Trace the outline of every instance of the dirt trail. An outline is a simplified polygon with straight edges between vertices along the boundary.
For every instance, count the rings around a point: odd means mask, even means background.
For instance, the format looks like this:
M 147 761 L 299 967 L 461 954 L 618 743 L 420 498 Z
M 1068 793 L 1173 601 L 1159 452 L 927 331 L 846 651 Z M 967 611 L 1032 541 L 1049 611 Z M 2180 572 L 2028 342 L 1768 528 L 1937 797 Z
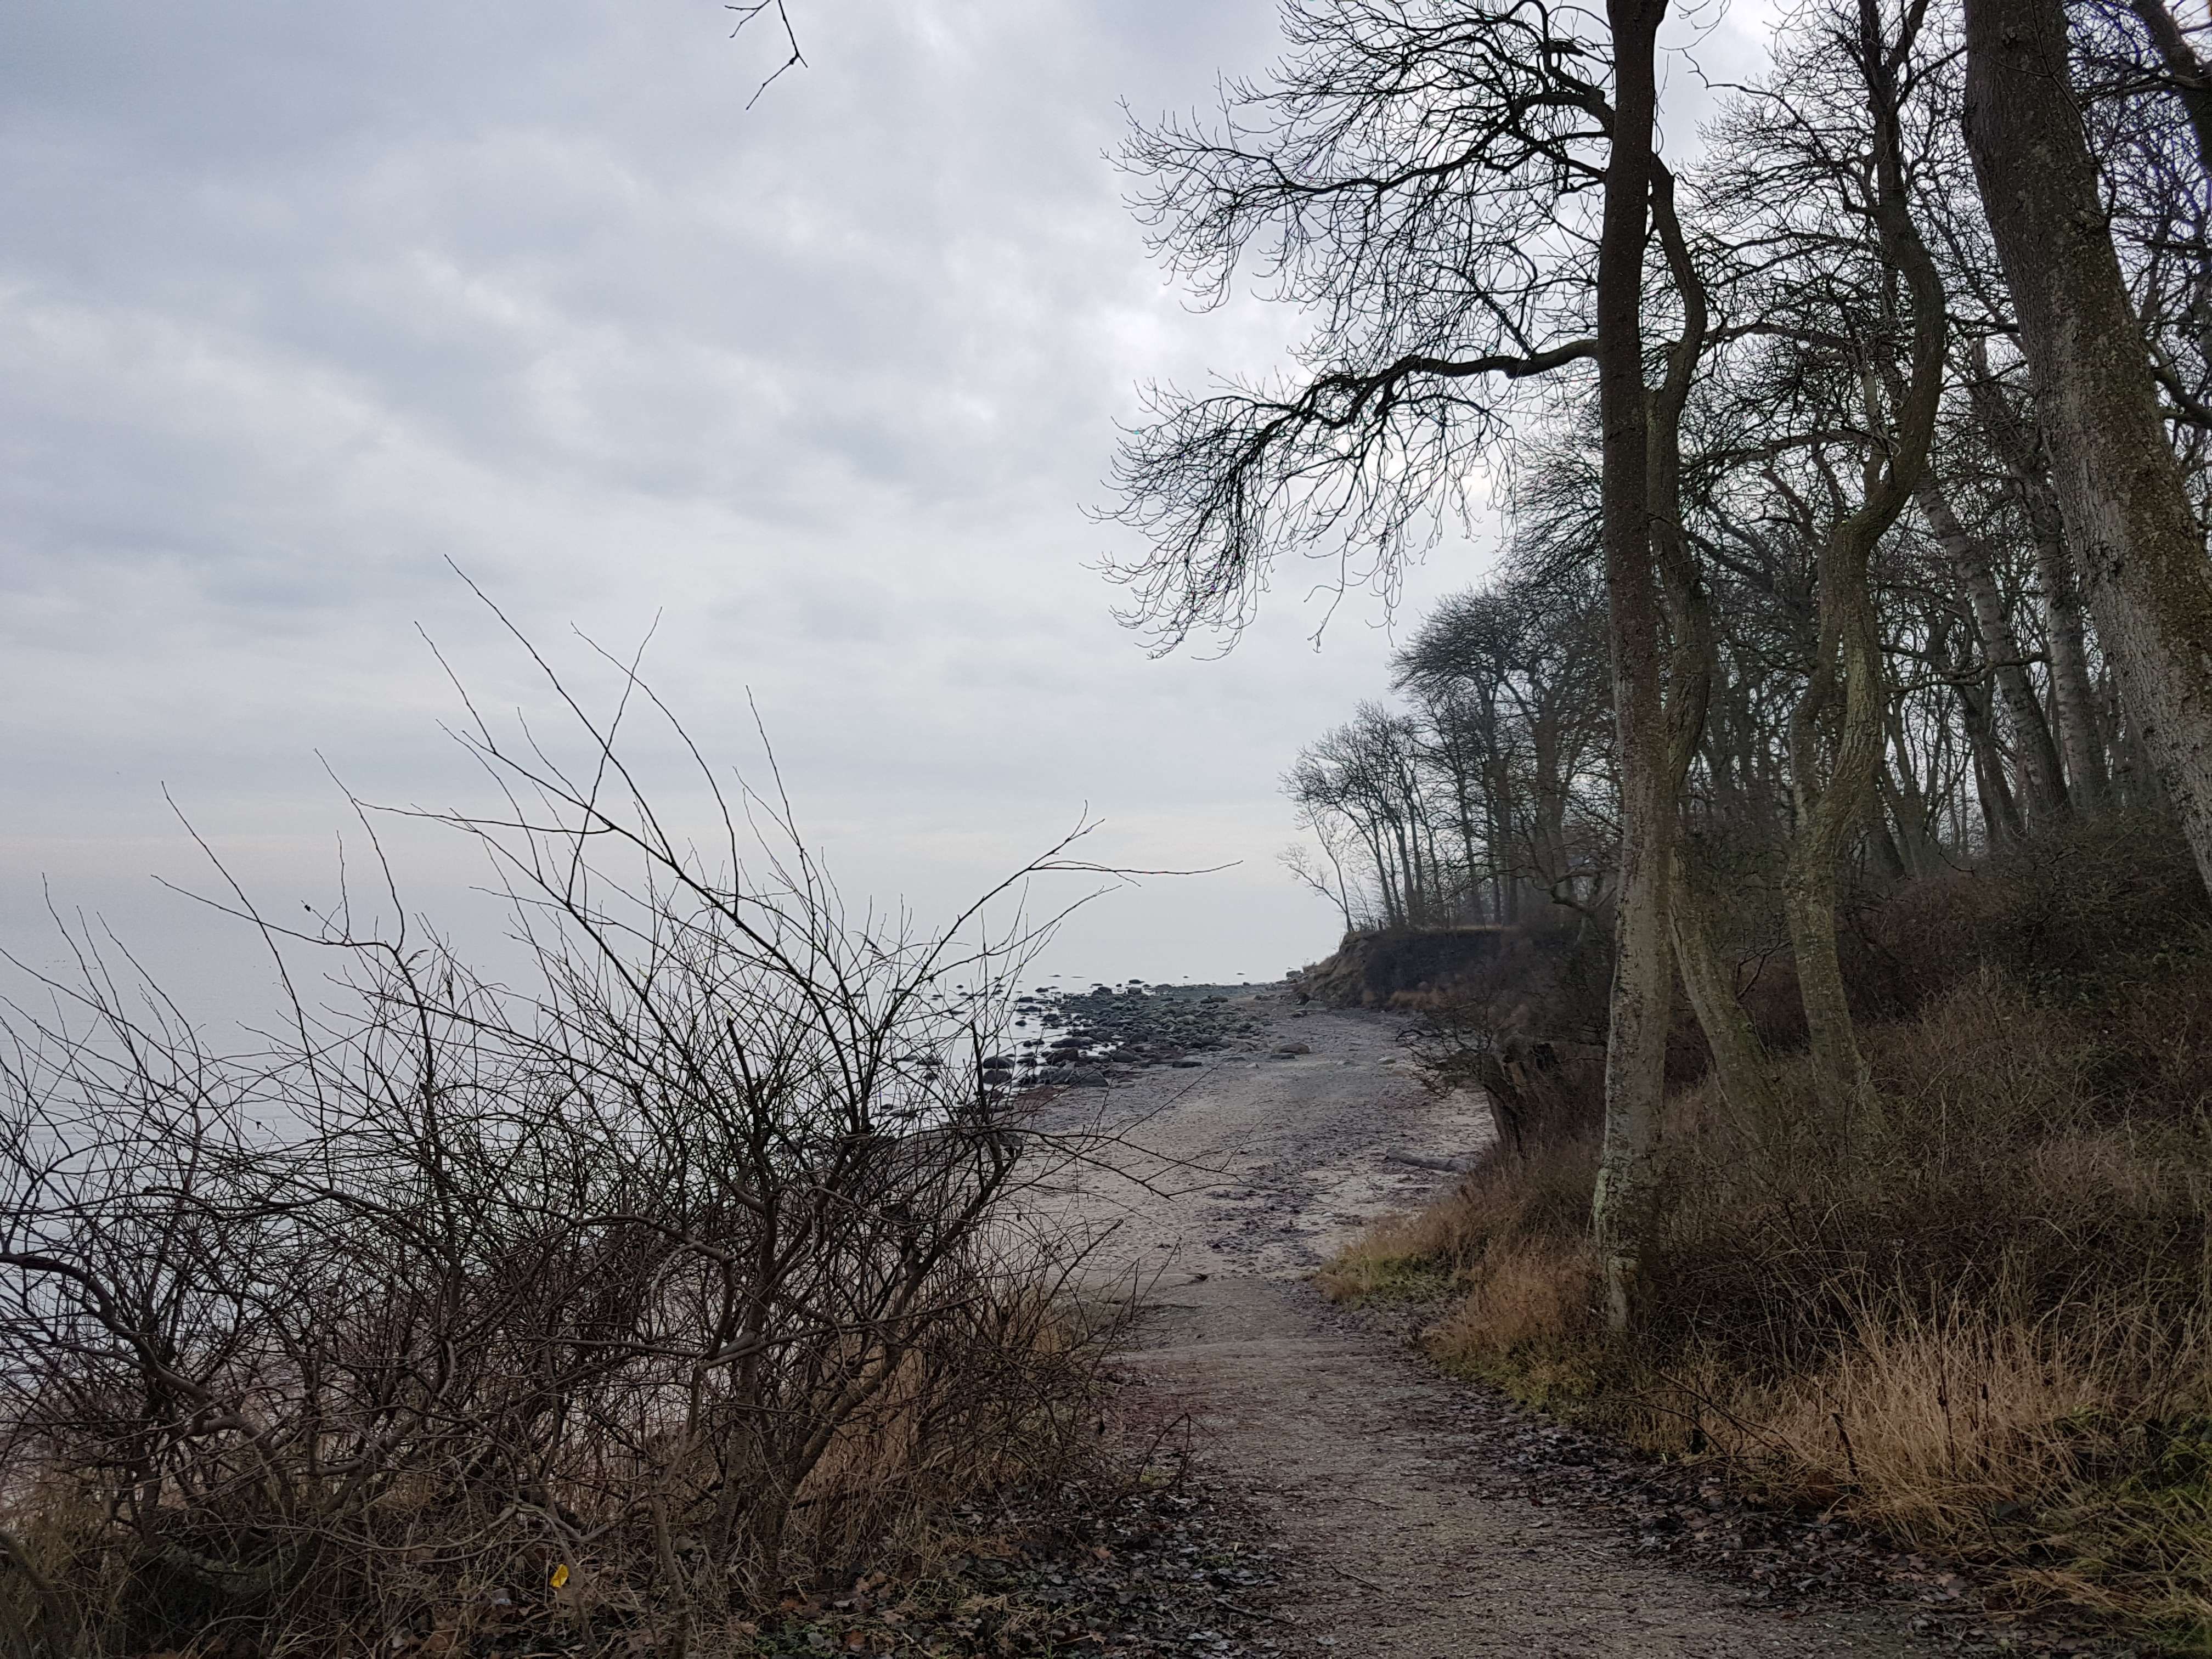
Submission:
M 1476 1431 L 1487 1404 L 1376 1334 L 1346 1327 L 1304 1280 L 1349 1234 L 1378 1214 L 1416 1204 L 1452 1177 L 1437 1165 L 1477 1149 L 1491 1131 L 1477 1100 L 1429 1101 L 1406 1074 L 1385 1019 L 1262 1002 L 1273 1046 L 1299 1041 L 1313 1052 L 1291 1060 L 1249 1052 L 1217 1054 L 1200 1069 L 1154 1073 L 1110 1097 L 1110 1117 L 1154 1156 L 1126 1160 L 1141 1182 L 1094 1168 L 1060 1184 L 1050 1201 L 1063 1216 L 1116 1225 L 1100 1269 L 1153 1276 L 1152 1311 L 1131 1364 L 1169 1407 L 1188 1411 L 1208 1469 L 1269 1518 L 1304 1580 L 1275 1605 L 1281 1650 L 1381 1659 L 1577 1656 L 1788 1656 L 1792 1659 L 1908 1652 L 1898 1619 L 1850 1612 L 1796 1620 L 1744 1603 L 1732 1587 L 1668 1569 L 1574 1511 L 1510 1493 L 1496 1435 Z

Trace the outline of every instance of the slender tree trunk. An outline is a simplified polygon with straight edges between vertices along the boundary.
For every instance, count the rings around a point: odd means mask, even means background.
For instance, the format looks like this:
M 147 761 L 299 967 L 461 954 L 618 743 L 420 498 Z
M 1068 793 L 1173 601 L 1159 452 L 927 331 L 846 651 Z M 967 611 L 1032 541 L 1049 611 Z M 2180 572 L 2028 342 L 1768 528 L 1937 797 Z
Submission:
M 1347 881 L 1342 862 L 1331 836 L 1316 821 L 1314 825 L 1316 836 L 1329 866 L 1334 885 L 1322 888 L 1339 909 L 1346 933 L 1354 930 L 1353 909 Z M 1322 884 L 1316 879 L 1312 884 L 1318 887 Z
M 1680 427 L 1710 325 L 1708 298 L 1676 214 L 1671 174 L 1655 169 L 1652 203 L 1655 223 L 1683 312 L 1682 335 L 1668 347 L 1667 378 L 1650 400 L 1649 453 L 1651 538 L 1673 633 L 1668 671 L 1667 788 L 1680 809 L 1681 787 L 1705 737 L 1718 664 L 1710 603 L 1681 526 Z M 1719 902 L 1695 840 L 1678 818 L 1669 890 L 1670 927 L 1677 966 L 1708 1045 L 1717 1085 L 1738 1117 L 1764 1133 L 1780 1119 L 1769 1055 L 1735 994 L 1733 971 L 1722 955 L 1717 938 Z
M 2130 9 L 2145 27 L 2190 120 L 2201 167 L 2212 173 L 2212 82 L 2172 12 L 2160 0 L 2129 0 Z
M 1981 430 L 2006 471 L 2010 489 L 2028 523 L 2043 601 L 2045 630 L 2049 645 L 2051 705 L 2066 771 L 2069 799 L 2076 811 L 2094 814 L 2112 804 L 2106 729 L 2088 670 L 2085 626 L 2075 567 L 2066 545 L 2063 516 L 2036 434 L 2026 429 L 1991 374 L 1984 347 L 1978 341 L 1972 349 L 1970 392 Z
M 2027 669 L 2025 651 L 2014 628 L 1986 549 L 1958 520 L 1940 485 L 1933 478 L 1924 480 L 1917 497 L 1923 514 L 1949 560 L 1973 615 L 1981 649 L 1990 665 L 1997 699 L 2014 750 L 2029 824 L 2046 827 L 2065 816 L 2069 805 L 2063 769 L 2057 744 Z
M 1480 880 L 1472 800 L 1465 761 L 1459 743 L 1448 739 L 1443 748 L 1450 775 L 1462 860 L 1462 902 L 1463 914 L 1480 915 L 1483 895 Z M 1494 810 L 1486 802 L 1486 818 L 1494 818 Z
M 1878 1116 L 1847 1000 L 1838 949 L 1837 914 L 1843 860 L 1857 846 L 1876 801 L 1890 705 L 1869 572 L 1874 550 L 1920 485 L 1934 432 L 1942 376 L 1947 317 L 1941 279 L 1912 221 L 1905 179 L 1898 70 L 1903 54 L 1885 38 L 1873 0 L 1859 0 L 1858 58 L 1873 108 L 1872 147 L 1876 182 L 1875 215 L 1883 259 L 1910 302 L 1911 371 L 1895 396 L 1887 452 L 1869 453 L 1860 506 L 1832 528 L 1819 554 L 1818 641 L 1808 687 L 1790 715 L 1788 741 L 1796 819 L 1783 884 L 1784 909 L 1792 942 L 1816 1075 L 1830 1113 L 1838 1121 Z
M 1692 844 L 1686 836 L 1670 895 L 1671 926 L 1683 985 L 1711 1053 L 1715 1079 L 1724 1098 L 1741 1120 L 1763 1132 L 1781 1121 L 1782 1112 L 1773 1083 L 1771 1056 L 1737 996 L 1734 974 L 1720 948 L 1717 934 L 1717 902 Z
M 1395 927 L 1402 921 L 1401 908 L 1395 879 L 1395 864 L 1378 830 L 1370 823 L 1363 823 L 1362 831 L 1376 873 L 1384 927 Z
M 2106 737 L 2088 670 L 2086 631 L 2078 591 L 2055 501 L 2051 501 L 2044 522 L 2034 525 L 2033 536 L 2039 586 L 2043 591 L 2045 626 L 2049 648 L 2052 703 L 2068 775 L 2069 797 L 2080 811 L 2094 812 L 2109 806 L 2111 793 Z
M 1630 1325 L 1650 1223 L 1650 1160 L 1662 1096 L 1674 968 L 1667 902 L 1675 811 L 1661 678 L 1666 633 L 1652 560 L 1642 306 L 1656 114 L 1656 37 L 1665 0 L 1608 0 L 1614 70 L 1614 112 L 1604 187 L 1596 286 L 1603 554 L 1607 576 L 1622 823 L 1614 933 L 1615 960 L 1606 1067 L 1605 1133 L 1593 1207 L 1593 1229 L 1604 1264 L 1609 1326 L 1618 1333 Z
M 2088 605 L 2126 706 L 2190 841 L 2201 874 L 2212 884 L 2212 567 L 2160 415 L 2146 342 L 2130 307 L 2069 76 L 2068 41 L 2062 0 L 1966 0 L 1966 132 L 1980 191 L 2016 313 L 2069 543 L 2081 564 Z
M 2142 726 L 2116 700 L 2111 719 L 2118 735 L 2115 746 L 2119 799 L 2127 806 L 2138 811 L 2154 811 L 2170 808 L 2171 803 L 2163 790 L 2157 769 L 2149 753 Z
M 1880 781 L 1895 826 L 1901 861 L 1908 876 L 1933 874 L 1942 865 L 1931 844 L 1928 830 L 1929 813 L 1917 773 L 1912 765 L 1898 703 L 1892 700 L 1887 721 L 1890 746 L 1899 761 L 1893 775 L 1885 762 Z
M 1843 860 L 1863 832 L 1875 805 L 1887 738 L 1885 716 L 1888 703 L 1868 573 L 1873 545 L 1887 526 L 1866 505 L 1833 529 L 1820 556 L 1820 636 L 1813 675 L 1791 717 L 1788 737 L 1795 822 L 1784 872 L 1783 900 L 1808 1027 L 1808 1046 L 1826 1105 L 1840 1122 L 1854 1107 L 1865 1073 L 1841 971 L 1837 921 Z
M 1516 860 L 1509 853 L 1513 842 L 1510 800 L 1493 794 L 1485 796 L 1485 836 L 1487 882 L 1492 920 L 1503 926 L 1517 921 L 1517 897 L 1515 882 L 1509 872 Z
M 1530 842 L 1540 863 L 1540 874 L 1547 887 L 1566 876 L 1570 865 L 1565 830 L 1566 790 L 1561 760 L 1562 746 L 1556 718 L 1548 712 L 1532 726 L 1531 750 L 1534 795 Z
M 1910 810 L 1895 776 L 1886 763 L 1878 780 L 1886 816 L 1881 828 L 1882 860 L 1887 872 L 1898 878 L 1908 878 L 1922 873 L 1906 849 L 1909 844 L 1905 828 Z
M 1901 879 L 1909 873 L 1901 851 L 1889 821 L 1884 815 L 1876 814 L 1872 823 L 1870 839 L 1875 857 L 1883 872 L 1894 879 Z
M 1790 744 L 1797 818 L 1784 869 L 1783 900 L 1808 1031 L 1808 1046 L 1826 1106 L 1839 1122 L 1854 1109 L 1865 1073 L 1843 978 L 1837 932 L 1842 860 L 1863 832 L 1870 810 L 1886 737 L 1881 719 L 1887 690 L 1874 682 L 1881 672 L 1869 599 L 1863 579 L 1854 583 L 1849 544 L 1823 574 L 1824 611 L 1834 612 L 1823 653 L 1832 666 L 1816 671 L 1815 683 L 1792 720 Z M 1824 705 L 1836 705 L 1836 732 L 1823 780 Z
M 1963 679 L 1956 686 L 1962 709 L 1962 726 L 1967 740 L 1974 769 L 1977 793 L 1989 842 L 1993 846 L 2017 842 L 2023 836 L 2023 825 L 2009 788 L 2001 751 L 1996 740 L 1990 701 Z
M 1400 872 L 1401 888 L 1405 896 L 1404 906 L 1407 925 L 1419 925 L 1423 919 L 1422 912 L 1425 902 L 1424 889 L 1419 867 L 1417 843 L 1413 840 L 1407 825 L 1401 819 L 1393 818 L 1392 823 L 1393 841 Z

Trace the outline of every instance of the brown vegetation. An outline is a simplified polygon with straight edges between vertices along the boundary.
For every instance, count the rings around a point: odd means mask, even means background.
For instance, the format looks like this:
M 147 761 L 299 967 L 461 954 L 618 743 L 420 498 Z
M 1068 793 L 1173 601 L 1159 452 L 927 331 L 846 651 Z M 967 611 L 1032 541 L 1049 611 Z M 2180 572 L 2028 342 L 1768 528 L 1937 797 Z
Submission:
M 1347 933 L 1336 952 L 1301 971 L 1297 988 L 1303 995 L 1331 1006 L 1416 1011 L 1449 1003 L 1469 978 L 1522 943 L 1516 930 L 1493 925 L 1465 925 L 1437 928 L 1356 930 Z
M 443 821 L 482 840 L 512 899 L 525 971 L 491 980 L 394 915 L 376 926 L 344 904 L 299 932 L 254 916 L 283 966 L 313 951 L 345 964 L 332 1007 L 295 1001 L 264 1052 L 215 1054 L 156 989 L 112 972 L 113 949 L 76 935 L 82 974 L 44 985 L 52 1012 L 11 1009 L 0 1080 L 0 1656 L 146 1654 L 559 1652 L 743 1652 L 748 1616 L 798 1590 L 921 1558 L 944 1512 L 1075 1468 L 1095 1440 L 1094 1367 L 1112 1334 L 1061 1293 L 1071 1250 L 1023 1222 L 1018 1196 L 1054 1152 L 981 1063 L 1006 1012 L 1007 954 L 937 935 L 850 918 L 774 803 L 747 802 L 771 841 L 740 847 L 734 811 L 719 866 L 665 830 L 601 727 L 584 726 L 585 764 L 564 773 L 533 738 L 510 748 L 478 726 L 471 746 L 507 793 L 506 811 Z
M 1810 1062 L 1793 1053 L 1775 1062 L 1778 1119 L 1747 1121 L 1702 1077 L 1671 1094 L 1654 1170 L 1655 1230 L 1638 1326 L 1624 1338 L 1607 1334 L 1587 1224 L 1600 1080 L 1594 1067 L 1559 1066 L 1524 1098 L 1520 1145 L 1501 1143 L 1442 1205 L 1376 1229 L 1323 1276 L 1339 1297 L 1448 1288 L 1450 1300 L 1425 1339 L 1440 1361 L 1662 1452 L 1722 1459 L 1771 1496 L 1851 1514 L 1909 1543 L 1992 1564 L 2019 1597 L 2062 1596 L 2204 1635 L 2212 1624 L 2212 917 L 2179 837 L 2142 821 L 2021 848 L 1983 871 L 1911 884 L 1859 915 L 1849 957 L 1881 1113 L 1839 1125 L 1821 1113 Z M 1428 1058 L 1440 1086 L 1466 1079 L 1469 1054 L 1486 1055 L 1479 1005 Z M 1544 1013 L 1571 1020 L 1575 1007 L 1556 989 Z

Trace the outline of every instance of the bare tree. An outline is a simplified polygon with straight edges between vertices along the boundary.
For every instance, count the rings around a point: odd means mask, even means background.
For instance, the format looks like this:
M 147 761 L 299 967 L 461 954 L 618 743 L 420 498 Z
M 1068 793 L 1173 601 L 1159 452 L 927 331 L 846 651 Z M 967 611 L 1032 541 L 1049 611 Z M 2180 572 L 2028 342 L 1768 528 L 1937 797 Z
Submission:
M 1283 13 L 1294 52 L 1269 84 L 1235 83 L 1219 135 L 1170 125 L 1136 136 L 1127 163 L 1147 184 L 1137 201 L 1164 260 L 1205 293 L 1219 294 L 1254 255 L 1281 297 L 1311 307 L 1319 319 L 1294 385 L 1231 387 L 1205 398 L 1159 391 L 1118 465 L 1122 520 L 1145 534 L 1150 551 L 1121 573 L 1139 596 L 1134 614 L 1174 641 L 1195 627 L 1241 622 L 1274 554 L 1291 548 L 1364 558 L 1387 589 L 1399 557 L 1457 502 L 1472 470 L 1508 435 L 1506 388 L 1587 362 L 1597 371 L 1603 530 L 1622 815 L 1615 920 L 1618 965 L 1608 1072 L 1607 1148 L 1594 1221 L 1609 1262 L 1616 1317 L 1626 1319 L 1636 1273 L 1646 1163 L 1660 1100 L 1672 957 L 1666 910 L 1675 784 L 1665 666 L 1669 644 L 1650 507 L 1653 455 L 1668 479 L 1668 436 L 1654 450 L 1644 375 L 1647 250 L 1656 218 L 1676 283 L 1685 275 L 1668 173 L 1656 157 L 1656 44 L 1664 0 L 1614 0 L 1603 46 L 1581 39 L 1568 15 L 1528 4 L 1466 6 L 1431 0 L 1291 0 Z M 1692 302 L 1684 300 L 1686 328 L 1660 396 L 1662 428 L 1678 413 L 1697 352 Z
M 2058 0 L 1967 0 L 1966 127 L 1982 199 L 2006 277 L 2067 532 L 2097 631 L 2166 793 L 2187 832 L 2201 872 L 2212 882 L 2212 571 L 2183 468 L 2168 438 L 2159 395 L 2162 380 L 2130 297 L 2071 75 L 2066 18 Z

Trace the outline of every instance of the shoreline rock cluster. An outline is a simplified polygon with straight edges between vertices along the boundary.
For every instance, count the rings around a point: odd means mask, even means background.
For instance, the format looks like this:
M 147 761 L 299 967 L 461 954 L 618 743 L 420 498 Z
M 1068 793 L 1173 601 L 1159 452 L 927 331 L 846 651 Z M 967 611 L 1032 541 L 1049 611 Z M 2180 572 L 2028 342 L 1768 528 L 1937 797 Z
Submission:
M 1151 985 L 1133 981 L 1121 986 L 1096 985 L 1080 993 L 1043 987 L 1016 1000 L 1012 1042 L 983 1060 L 985 1076 L 1018 1090 L 1042 1087 L 1104 1087 L 1132 1079 L 1141 1070 L 1163 1066 L 1196 1067 L 1201 1055 L 1234 1049 L 1255 1049 L 1267 1031 L 1266 1012 L 1252 1006 L 1285 998 L 1281 985 Z

